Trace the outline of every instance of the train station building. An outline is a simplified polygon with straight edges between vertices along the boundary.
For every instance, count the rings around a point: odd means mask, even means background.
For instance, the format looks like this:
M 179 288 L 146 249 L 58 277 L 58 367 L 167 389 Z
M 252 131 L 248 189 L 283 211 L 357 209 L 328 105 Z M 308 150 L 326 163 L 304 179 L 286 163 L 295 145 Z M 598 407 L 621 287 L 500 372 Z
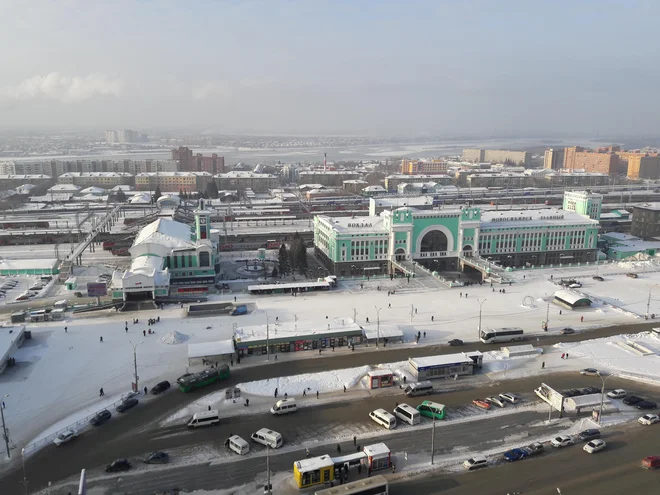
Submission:
M 314 240 L 318 258 L 322 260 L 330 272 L 338 276 L 375 275 L 391 273 L 393 262 L 415 261 L 435 271 L 459 271 L 464 265 L 464 260 L 485 258 L 504 267 L 555 265 L 596 261 L 599 222 L 576 212 L 552 208 L 533 210 L 506 210 L 482 211 L 477 207 L 459 207 L 425 210 L 406 206 L 364 217 L 340 217 L 316 216 L 314 220 Z

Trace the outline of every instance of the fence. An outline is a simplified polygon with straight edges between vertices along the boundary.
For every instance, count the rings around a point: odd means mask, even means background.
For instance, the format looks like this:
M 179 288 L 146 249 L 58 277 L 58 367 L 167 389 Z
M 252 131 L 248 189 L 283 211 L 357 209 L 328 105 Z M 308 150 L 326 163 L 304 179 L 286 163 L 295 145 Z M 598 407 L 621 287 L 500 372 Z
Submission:
M 96 414 L 105 409 L 114 409 L 126 399 L 135 395 L 134 393 L 128 393 L 120 399 L 105 407 L 63 428 L 62 428 L 50 435 L 34 442 L 27 444 L 23 449 L 23 454 L 25 458 L 35 453 L 45 446 L 53 442 L 58 435 L 68 430 L 74 430 L 77 434 L 91 426 L 89 422 Z

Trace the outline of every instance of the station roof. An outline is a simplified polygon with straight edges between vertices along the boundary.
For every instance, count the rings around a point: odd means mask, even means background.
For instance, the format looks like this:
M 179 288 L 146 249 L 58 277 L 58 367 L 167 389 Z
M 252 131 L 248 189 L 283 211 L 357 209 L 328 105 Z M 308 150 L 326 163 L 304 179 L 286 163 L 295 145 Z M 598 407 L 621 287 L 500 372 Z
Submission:
M 554 293 L 554 297 L 569 304 L 569 305 L 573 305 L 580 301 L 587 301 L 592 302 L 589 298 L 583 296 L 573 291 L 567 290 L 560 290 Z
M 195 243 L 191 239 L 190 226 L 186 224 L 167 219 L 161 218 L 149 224 L 142 229 L 134 241 L 133 246 L 146 243 L 153 243 L 172 248 L 185 248 L 194 247 Z
M 453 354 L 433 356 L 412 358 L 409 358 L 409 361 L 415 368 L 420 369 L 429 368 L 439 366 L 446 366 L 456 364 L 472 364 L 475 362 L 464 353 L 456 353 L 458 354 Z
M 188 359 L 212 356 L 226 355 L 234 353 L 234 347 L 233 340 L 229 339 L 229 340 L 202 343 L 190 344 L 188 346 Z

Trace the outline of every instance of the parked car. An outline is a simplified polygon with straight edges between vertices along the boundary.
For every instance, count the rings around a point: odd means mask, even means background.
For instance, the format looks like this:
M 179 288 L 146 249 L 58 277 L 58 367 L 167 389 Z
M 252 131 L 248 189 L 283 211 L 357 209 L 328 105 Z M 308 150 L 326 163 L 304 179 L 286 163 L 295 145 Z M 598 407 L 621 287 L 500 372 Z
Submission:
M 591 440 L 600 438 L 601 434 L 600 430 L 596 429 L 587 429 L 580 432 L 579 432 L 578 436 L 579 440 L 584 441 L 589 441 Z
M 77 437 L 77 433 L 75 431 L 71 430 L 67 430 L 57 435 L 53 442 L 56 446 L 60 446 L 71 441 Z
M 543 452 L 544 451 L 544 447 L 542 443 L 538 442 L 535 442 L 525 447 L 525 449 L 527 452 L 529 456 L 531 456 L 539 454 Z
M 582 286 L 582 284 L 578 282 L 577 282 L 569 285 L 569 288 L 574 289 L 581 288 Z
M 604 278 L 600 276 L 592 276 L 593 280 L 600 281 L 600 282 L 604 281 Z
M 117 472 L 130 470 L 131 466 L 130 462 L 126 459 L 117 459 L 111 463 L 106 466 L 105 471 L 108 472 Z
M 517 396 L 516 394 L 510 393 L 502 393 L 498 396 L 503 400 L 509 402 L 513 404 L 516 404 L 522 400 L 521 397 Z
M 648 456 L 642 460 L 642 467 L 646 469 L 653 469 L 660 468 L 660 456 Z
M 160 451 L 153 451 L 144 461 L 145 463 L 150 464 L 165 464 L 169 462 L 169 456 L 166 452 Z
M 519 448 L 515 448 L 507 451 L 503 454 L 505 460 L 509 462 L 513 462 L 521 460 L 526 458 L 529 454 L 525 449 Z
M 620 399 L 626 396 L 626 391 L 623 389 L 616 389 L 607 393 L 607 397 L 615 399 Z
M 466 470 L 473 470 L 481 468 L 486 467 L 488 463 L 486 457 L 478 455 L 471 458 L 465 461 L 464 461 L 463 465 Z
M 600 394 L 602 390 L 597 387 L 585 387 L 581 389 L 580 388 L 581 395 Z
M 582 375 L 591 376 L 596 376 L 600 374 L 598 370 L 594 368 L 585 368 L 580 370 L 579 369 L 579 373 Z
M 657 406 L 656 402 L 647 400 L 643 400 L 634 405 L 636 408 L 642 410 L 655 409 L 658 407 Z
M 490 403 L 489 403 L 484 400 L 477 399 L 472 401 L 472 404 L 478 407 L 486 410 L 490 410 L 491 406 Z
M 117 405 L 116 411 L 122 413 L 134 407 L 138 404 L 138 400 L 132 397 L 125 400 L 118 406 Z
M 463 345 L 463 341 L 460 339 L 453 339 L 448 342 L 448 344 L 451 346 L 461 346 Z
M 171 385 L 169 381 L 165 380 L 160 382 L 154 386 L 151 390 L 151 394 L 157 395 L 167 390 L 171 387 Z
M 99 426 L 104 423 L 108 421 L 111 417 L 111 412 L 106 409 L 99 412 L 90 419 L 90 424 L 94 426 Z
M 600 439 L 596 439 L 589 442 L 584 445 L 583 450 L 588 453 L 591 454 L 598 452 L 606 448 L 606 442 Z
M 561 329 L 561 334 L 562 334 L 566 335 L 575 333 L 574 329 L 569 327 L 568 327 Z
M 496 397 L 488 397 L 484 399 L 488 403 L 496 405 L 501 408 L 505 407 L 505 402 L 503 402 L 500 398 Z
M 638 419 L 638 422 L 643 425 L 651 425 L 660 422 L 660 416 L 659 416 L 655 414 L 646 414 L 644 415 Z
M 640 402 L 644 400 L 643 398 L 633 395 L 626 395 L 623 400 L 623 404 L 628 405 L 635 405 Z
M 634 273 L 627 273 L 626 276 L 630 278 L 636 279 L 638 278 L 638 274 Z
M 551 442 L 552 446 L 558 448 L 569 446 L 574 444 L 574 440 L 571 436 L 567 435 L 561 435 L 552 439 Z

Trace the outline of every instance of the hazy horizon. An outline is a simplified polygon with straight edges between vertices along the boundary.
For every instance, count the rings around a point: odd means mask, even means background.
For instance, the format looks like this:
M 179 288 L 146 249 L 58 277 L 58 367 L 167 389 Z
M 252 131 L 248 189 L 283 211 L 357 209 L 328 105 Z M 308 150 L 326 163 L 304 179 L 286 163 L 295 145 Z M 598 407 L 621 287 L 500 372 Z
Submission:
M 644 1 L 527 2 L 522 0 L 445 2 L 441 1 L 382 2 L 368 1 L 235 1 L 213 2 L 61 0 L 5 0 L 0 3 L 0 16 L 7 21 L 0 32 L 0 65 L 0 129 L 192 129 L 223 134 L 300 135 L 425 136 L 452 138 L 476 136 L 619 136 L 654 135 L 660 122 L 660 104 L 655 92 L 660 77 L 655 20 L 660 17 L 660 2 Z

